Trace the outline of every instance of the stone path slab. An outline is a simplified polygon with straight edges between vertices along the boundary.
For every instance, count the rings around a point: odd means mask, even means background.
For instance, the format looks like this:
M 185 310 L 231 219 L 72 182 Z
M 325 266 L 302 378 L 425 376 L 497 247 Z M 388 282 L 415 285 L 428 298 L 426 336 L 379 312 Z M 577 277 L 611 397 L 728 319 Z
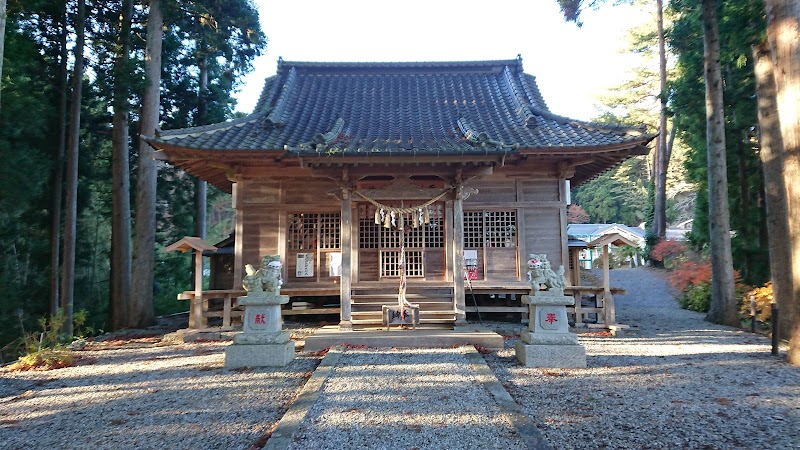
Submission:
M 369 448 L 468 449 L 551 449 L 531 420 L 505 390 L 473 346 L 444 349 L 360 349 L 341 347 L 332 348 L 306 385 L 297 400 L 279 423 L 264 448 L 269 449 Z

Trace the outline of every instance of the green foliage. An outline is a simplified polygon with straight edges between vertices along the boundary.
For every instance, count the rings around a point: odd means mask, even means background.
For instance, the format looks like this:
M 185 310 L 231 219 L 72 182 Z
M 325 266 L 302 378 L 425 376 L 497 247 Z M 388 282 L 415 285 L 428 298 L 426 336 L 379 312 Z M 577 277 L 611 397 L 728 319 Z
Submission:
M 709 309 L 711 298 L 711 285 L 710 281 L 704 281 L 690 286 L 684 291 L 678 299 L 681 306 L 685 309 L 706 313 Z
M 35 369 L 46 370 L 55 369 L 72 365 L 76 359 L 75 354 L 66 346 L 71 342 L 62 333 L 66 320 L 66 315 L 62 309 L 58 309 L 56 315 L 39 318 L 38 323 L 40 330 L 25 334 L 23 326 L 23 335 L 21 339 L 21 346 L 23 354 L 12 367 L 13 370 L 31 370 Z M 88 315 L 87 311 L 83 310 L 73 313 L 74 339 L 81 339 L 93 330 L 84 328 Z
M 731 215 L 732 242 L 734 265 L 748 284 L 763 284 L 768 278 L 767 247 L 760 235 L 765 226 L 765 217 L 758 205 L 762 196 L 763 180 L 754 131 L 758 129 L 751 45 L 763 38 L 764 28 L 763 3 L 755 0 L 732 0 L 720 3 L 721 62 L 724 85 L 729 205 L 736 213 Z M 696 250 L 704 247 L 709 243 L 707 186 L 703 54 L 703 40 L 699 5 L 694 1 L 676 0 L 670 3 L 670 13 L 675 19 L 668 37 L 670 46 L 677 56 L 676 77 L 671 106 L 676 113 L 675 122 L 680 137 L 689 147 L 686 157 L 685 166 L 689 180 L 699 188 L 695 204 L 695 219 L 690 239 Z
M 38 319 L 39 331 L 23 334 L 22 340 L 23 350 L 28 354 L 40 352 L 44 350 L 60 349 L 72 341 L 62 334 L 62 331 L 66 322 L 66 316 L 63 309 L 59 308 L 56 314 L 51 316 L 45 316 Z M 73 313 L 74 338 L 79 339 L 85 337 L 93 331 L 84 327 L 89 314 L 86 310 L 81 310 Z
M 70 122 L 58 116 L 61 53 L 60 38 L 65 21 L 70 40 L 74 39 L 74 2 L 24 0 L 9 3 L 2 84 L 3 103 L 0 119 L 0 156 L 9 163 L 0 166 L 0 293 L 0 344 L 5 359 L 20 340 L 20 322 L 27 331 L 37 326 L 37 317 L 48 315 L 50 263 L 49 232 L 56 148 L 62 124 Z M 130 87 L 130 153 L 131 180 L 135 179 L 138 136 L 138 93 L 143 85 L 143 40 L 147 8 L 135 8 L 131 57 L 124 80 L 114 79 L 113 62 L 117 40 L 120 0 L 89 4 L 86 31 L 91 50 L 87 62 L 90 75 L 83 80 L 80 145 L 76 270 L 74 282 L 75 310 L 86 309 L 85 326 L 103 330 L 108 310 L 111 201 L 111 102 L 114 86 L 122 82 Z M 207 121 L 222 121 L 231 117 L 234 104 L 231 94 L 243 74 L 251 69 L 252 59 L 263 51 L 266 40 L 259 26 L 256 10 L 249 0 L 203 0 L 195 2 L 165 2 L 167 19 L 163 62 L 164 81 L 162 85 L 164 120 L 161 129 L 189 126 L 198 114 L 198 50 L 207 51 L 210 83 L 206 95 Z M 158 182 L 155 290 L 158 314 L 187 309 L 186 303 L 176 301 L 176 294 L 191 285 L 191 262 L 188 255 L 163 253 L 163 247 L 193 232 L 193 189 L 189 175 L 161 162 Z M 230 203 L 228 195 L 211 188 L 209 198 L 212 222 L 210 239 L 225 237 L 231 228 L 231 215 L 223 206 Z
M 21 356 L 15 364 L 10 369 L 20 371 L 35 370 L 50 370 L 72 366 L 76 359 L 75 354 L 70 350 L 63 348 L 58 348 L 54 349 L 45 349 L 37 352 L 31 353 Z
M 630 225 L 637 225 L 643 221 L 646 201 L 646 170 L 644 158 L 633 158 L 626 161 L 616 169 L 605 173 L 575 189 L 573 198 L 589 215 L 591 222 L 602 223 L 622 223 Z
M 50 78 L 52 68 L 47 59 L 38 50 L 35 37 L 22 30 L 16 18 L 10 15 L 7 23 L 3 72 L 2 110 L 0 114 L 0 156 L 4 162 L 0 167 L 0 293 L 0 349 L 17 338 L 19 329 L 15 312 L 23 308 L 34 316 L 47 314 L 47 305 L 38 301 L 47 298 L 48 262 L 48 192 L 49 176 L 52 165 L 53 138 L 51 124 L 55 116 L 53 84 Z M 36 323 L 26 315 L 26 326 L 32 328 Z

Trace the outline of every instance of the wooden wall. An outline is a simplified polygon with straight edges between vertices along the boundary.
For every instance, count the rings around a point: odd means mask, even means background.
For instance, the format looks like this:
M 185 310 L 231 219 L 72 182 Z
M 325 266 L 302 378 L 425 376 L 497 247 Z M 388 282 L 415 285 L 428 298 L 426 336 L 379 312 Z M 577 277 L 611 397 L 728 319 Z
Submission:
M 531 175 L 523 176 L 516 174 L 505 176 L 501 172 L 490 179 L 479 179 L 468 182 L 466 186 L 478 189 L 478 193 L 472 195 L 464 201 L 464 211 L 477 210 L 516 210 L 518 226 L 517 233 L 517 248 L 512 251 L 506 248 L 493 248 L 486 252 L 486 261 L 479 261 L 479 267 L 486 272 L 486 281 L 506 281 L 512 279 L 526 281 L 526 263 L 529 253 L 545 253 L 554 267 L 568 264 L 561 244 L 566 245 L 566 207 L 563 181 L 548 175 Z M 479 281 L 482 277 L 483 273 L 479 273 Z
M 488 248 L 479 253 L 479 281 L 494 282 L 526 282 L 526 259 L 530 253 L 546 253 L 554 268 L 566 264 L 566 216 L 565 189 L 563 181 L 546 174 L 535 175 L 518 173 L 508 174 L 499 171 L 491 177 L 471 180 L 465 186 L 480 190 L 464 201 L 464 211 L 516 211 L 518 227 L 516 231 L 517 241 L 511 246 Z M 315 279 L 294 279 L 294 262 L 297 251 L 289 251 L 286 244 L 287 214 L 306 212 L 340 212 L 340 201 L 327 193 L 337 188 L 334 182 L 323 178 L 309 178 L 301 180 L 266 180 L 249 178 L 240 180 L 236 185 L 234 203 L 237 210 L 237 245 L 236 276 L 243 273 L 244 264 L 258 265 L 262 256 L 268 254 L 283 254 L 286 282 L 318 282 L 322 285 L 334 284 L 335 279 L 327 276 L 327 254 L 318 255 Z M 378 281 L 377 250 L 368 250 L 353 256 L 354 280 Z M 450 267 L 452 264 L 444 264 L 446 250 L 441 248 L 441 254 L 426 254 L 426 279 L 449 279 L 440 269 L 433 272 L 428 269 Z M 358 246 L 357 219 L 353 245 Z
M 237 234 L 237 247 L 241 248 L 237 254 L 236 271 L 243 273 L 244 264 L 252 264 L 257 268 L 263 256 L 269 254 L 281 254 L 284 265 L 284 278 L 287 282 L 294 278 L 297 251 L 288 252 L 286 244 L 287 215 L 291 213 L 307 213 L 340 212 L 340 201 L 327 193 L 337 186 L 331 181 L 323 179 L 285 180 L 276 181 L 252 179 L 244 179 L 237 182 L 234 206 L 237 208 L 237 231 L 241 227 L 241 234 Z M 327 254 L 317 255 L 317 263 L 314 280 L 300 279 L 304 281 L 316 281 L 318 274 L 332 285 L 334 279 L 327 274 Z M 324 269 L 325 273 L 321 274 L 319 269 Z M 300 250 L 305 253 L 311 250 Z

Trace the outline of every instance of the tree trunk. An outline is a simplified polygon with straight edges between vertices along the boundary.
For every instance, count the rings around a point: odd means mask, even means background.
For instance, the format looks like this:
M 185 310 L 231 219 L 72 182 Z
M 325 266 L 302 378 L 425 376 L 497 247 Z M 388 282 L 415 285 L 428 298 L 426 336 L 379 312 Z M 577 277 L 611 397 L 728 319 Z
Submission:
M 60 60 L 58 76 L 59 81 L 58 134 L 58 141 L 55 158 L 52 191 L 50 245 L 50 293 L 49 312 L 51 316 L 56 315 L 59 304 L 59 283 L 61 227 L 64 174 L 64 159 L 66 151 L 66 141 L 68 72 L 67 23 L 66 2 L 64 2 L 63 20 L 60 41 Z
M 207 199 L 207 182 L 198 178 L 195 181 L 195 235 L 203 239 L 206 239 L 206 221 Z M 198 64 L 200 70 L 198 92 L 198 113 L 195 126 L 206 125 L 207 117 L 207 110 L 208 70 L 205 56 L 202 56 Z M 203 55 L 207 55 L 207 50 L 203 49 Z
M 64 240 L 61 287 L 61 307 L 64 311 L 65 315 L 64 333 L 70 338 L 73 333 L 74 279 L 75 263 L 77 211 L 78 171 L 80 124 L 83 74 L 84 70 L 84 42 L 85 0 L 78 0 L 75 25 L 76 35 L 74 50 L 73 87 L 66 173 L 66 195 L 64 229 Z
M 4 41 L 6 21 L 6 0 L 0 0 L 0 94 L 2 91 L 2 71 L 3 67 L 4 45 Z
M 150 325 L 154 320 L 153 296 L 155 248 L 156 214 L 156 195 L 158 167 L 153 157 L 153 149 L 141 137 L 154 136 L 159 121 L 161 65 L 162 56 L 163 16 L 161 8 L 161 0 L 150 0 L 147 24 L 147 40 L 145 56 L 145 68 L 147 83 L 142 99 L 136 197 L 136 210 L 134 252 L 130 317 L 138 319 L 134 326 L 139 327 Z
M 129 84 L 128 67 L 130 47 L 131 21 L 133 10 L 133 0 L 123 0 L 117 39 L 118 49 L 114 65 L 114 109 L 112 139 L 112 228 L 110 297 L 109 312 L 110 327 L 113 331 L 129 325 L 128 309 L 130 303 L 131 275 L 131 245 L 130 241 L 131 231 L 129 163 Z
M 796 0 L 766 0 L 767 36 L 772 52 L 778 112 L 783 145 L 784 165 L 784 174 L 788 212 L 787 218 L 790 234 L 792 238 L 790 242 L 792 259 L 791 266 L 783 270 L 791 271 L 792 283 L 792 296 L 780 299 L 779 304 L 783 318 L 781 324 L 787 329 L 790 340 L 788 359 L 793 365 L 800 365 L 800 185 L 797 181 L 800 176 L 800 3 Z
M 654 212 L 652 228 L 653 234 L 663 240 L 666 235 L 666 184 L 669 155 L 667 148 L 668 135 L 667 130 L 667 109 L 666 60 L 666 56 L 663 21 L 663 0 L 657 0 L 657 21 L 659 56 L 660 97 L 660 109 L 659 132 L 656 152 L 653 159 L 654 193 Z
M 768 43 L 764 42 L 753 47 L 755 66 L 756 90 L 758 101 L 758 115 L 760 131 L 760 155 L 763 170 L 768 239 L 773 297 L 781 309 L 780 320 L 781 339 L 789 338 L 790 314 L 784 314 L 790 309 L 793 296 L 793 283 L 791 273 L 787 268 L 792 267 L 791 250 L 791 233 L 789 228 L 785 181 L 783 172 L 784 162 L 783 146 L 779 121 L 773 63 L 770 49 Z
M 712 297 L 707 319 L 712 322 L 733 326 L 740 326 L 734 282 L 730 234 L 725 132 L 724 118 L 723 83 L 721 74 L 719 32 L 717 18 L 717 0 L 702 0 L 702 7 L 704 38 L 704 60 L 706 93 L 708 184 L 709 206 L 709 228 L 711 248 L 712 276 Z
M 195 231 L 195 235 L 203 239 L 206 239 L 206 223 L 207 219 L 206 215 L 207 205 L 207 185 L 205 181 L 197 178 L 195 180 L 195 206 L 196 210 Z

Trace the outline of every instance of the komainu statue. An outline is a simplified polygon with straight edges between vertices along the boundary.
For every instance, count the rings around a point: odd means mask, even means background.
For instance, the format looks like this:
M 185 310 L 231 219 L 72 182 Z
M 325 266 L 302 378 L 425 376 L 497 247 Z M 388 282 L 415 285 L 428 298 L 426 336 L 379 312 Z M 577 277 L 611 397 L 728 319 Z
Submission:
M 245 270 L 247 274 L 243 281 L 243 286 L 249 295 L 256 295 L 264 293 L 271 295 L 279 295 L 282 284 L 282 279 L 281 270 L 282 266 L 279 255 L 267 255 L 262 260 L 261 267 L 257 270 L 250 264 L 245 265 Z
M 534 291 L 547 290 L 558 290 L 562 292 L 566 285 L 564 274 L 565 272 L 564 267 L 560 265 L 557 272 L 552 269 L 551 264 L 547 259 L 546 254 L 530 254 L 528 262 L 528 266 L 531 284 Z

